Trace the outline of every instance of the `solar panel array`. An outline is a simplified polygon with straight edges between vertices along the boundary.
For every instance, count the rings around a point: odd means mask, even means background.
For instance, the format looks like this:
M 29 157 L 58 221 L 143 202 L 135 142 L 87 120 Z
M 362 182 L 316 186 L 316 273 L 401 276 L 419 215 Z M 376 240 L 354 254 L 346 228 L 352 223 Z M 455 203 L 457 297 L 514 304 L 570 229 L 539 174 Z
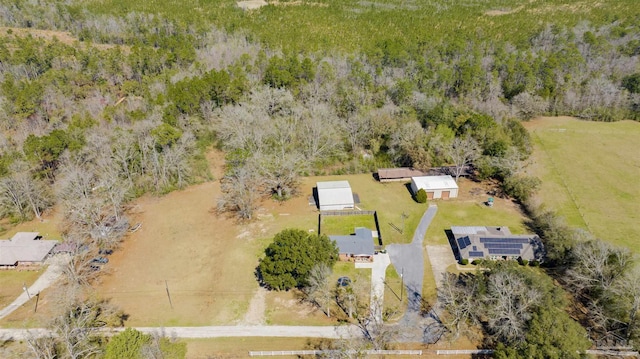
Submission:
M 460 249 L 466 248 L 467 246 L 471 245 L 471 241 L 470 241 L 469 237 L 461 237 L 463 238 L 458 238 L 458 244 Z
M 529 239 L 527 238 L 520 238 L 504 237 L 494 238 L 480 237 L 480 242 L 483 243 L 523 243 L 521 244 L 529 243 Z
M 523 248 L 523 244 L 517 243 L 484 243 L 484 247 L 490 249 L 521 249 Z
M 470 257 L 484 257 L 484 252 L 480 251 L 470 251 L 469 254 Z
M 489 254 L 502 255 L 519 255 L 520 253 L 520 251 L 516 249 L 489 249 Z

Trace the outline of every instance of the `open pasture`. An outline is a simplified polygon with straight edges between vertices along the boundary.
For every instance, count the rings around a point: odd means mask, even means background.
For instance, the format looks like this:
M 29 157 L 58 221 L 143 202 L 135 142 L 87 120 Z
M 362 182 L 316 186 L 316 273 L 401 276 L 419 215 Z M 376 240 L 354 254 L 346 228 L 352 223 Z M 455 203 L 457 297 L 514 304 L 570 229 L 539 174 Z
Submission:
M 525 124 L 532 136 L 535 146 L 533 161 L 530 171 L 543 181 L 538 194 L 539 200 L 549 208 L 556 210 L 570 225 L 586 229 L 602 239 L 638 252 L 637 240 L 640 236 L 640 187 L 638 180 L 640 173 L 640 149 L 638 142 L 640 135 L 640 123 L 629 121 L 610 123 L 583 121 L 568 117 L 540 118 Z

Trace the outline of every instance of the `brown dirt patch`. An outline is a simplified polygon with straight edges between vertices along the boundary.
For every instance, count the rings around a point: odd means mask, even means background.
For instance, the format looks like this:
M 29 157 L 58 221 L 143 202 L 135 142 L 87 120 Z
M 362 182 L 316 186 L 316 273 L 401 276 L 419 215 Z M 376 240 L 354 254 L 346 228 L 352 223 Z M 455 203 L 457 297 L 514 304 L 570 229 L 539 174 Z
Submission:
M 237 6 L 244 10 L 252 10 L 260 8 L 260 7 L 268 5 L 267 1 L 261 0 L 249 0 L 247 1 L 241 1 L 237 2 Z
M 234 218 L 218 215 L 213 210 L 216 198 L 221 195 L 219 182 L 215 181 L 193 186 L 161 197 L 146 196 L 133 203 L 132 223 L 141 222 L 142 226 L 137 232 L 127 235 L 120 250 L 113 254 L 107 267 L 110 272 L 102 278 L 102 283 L 96 288 L 99 293 L 121 307 L 130 317 L 129 325 L 205 325 L 233 323 L 242 317 L 257 286 L 253 273 L 257 260 L 259 243 L 249 241 L 253 234 L 244 239 L 237 239 L 240 230 Z M 212 171 L 215 177 L 221 175 L 222 155 L 214 153 L 207 158 L 214 164 Z M 173 306 L 172 310 L 165 286 L 168 286 Z
M 30 36 L 48 41 L 52 41 L 56 39 L 62 43 L 68 45 L 72 45 L 80 40 L 68 32 L 51 30 L 44 30 L 32 28 L 6 27 L 0 27 L 0 36 L 4 37 L 9 35 L 13 35 L 17 37 L 23 37 Z M 106 50 L 119 47 L 125 51 L 130 51 L 129 47 L 124 45 L 104 44 L 98 44 L 92 43 L 91 46 L 101 50 Z M 86 45 L 86 42 L 79 42 Z
M 521 6 L 513 9 L 498 9 L 486 11 L 484 14 L 488 16 L 499 16 L 511 14 L 520 11 L 523 7 Z

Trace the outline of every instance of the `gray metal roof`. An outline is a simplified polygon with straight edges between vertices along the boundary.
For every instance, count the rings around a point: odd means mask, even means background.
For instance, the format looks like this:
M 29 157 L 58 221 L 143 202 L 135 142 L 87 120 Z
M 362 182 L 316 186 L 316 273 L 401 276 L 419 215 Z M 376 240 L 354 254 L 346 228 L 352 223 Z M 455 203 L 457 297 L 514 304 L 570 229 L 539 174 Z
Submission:
M 317 182 L 318 197 L 321 210 L 323 206 L 330 206 L 341 205 L 353 207 L 354 205 L 354 200 L 352 191 L 348 181 L 332 181 L 328 182 Z
M 454 179 L 449 175 L 443 176 L 428 176 L 412 177 L 412 180 L 416 185 L 419 189 L 421 188 L 427 191 L 431 190 L 448 189 L 457 189 L 458 187 Z
M 336 242 L 340 254 L 347 254 L 359 256 L 363 255 L 370 256 L 374 255 L 375 250 L 374 249 L 373 234 L 371 230 L 363 227 L 357 227 L 354 235 L 330 235 L 329 238 Z
M 10 266 L 15 265 L 19 262 L 42 262 L 58 242 L 54 240 L 41 240 L 38 236 L 38 232 L 19 232 L 9 240 L 0 240 L 0 265 L 5 266 Z

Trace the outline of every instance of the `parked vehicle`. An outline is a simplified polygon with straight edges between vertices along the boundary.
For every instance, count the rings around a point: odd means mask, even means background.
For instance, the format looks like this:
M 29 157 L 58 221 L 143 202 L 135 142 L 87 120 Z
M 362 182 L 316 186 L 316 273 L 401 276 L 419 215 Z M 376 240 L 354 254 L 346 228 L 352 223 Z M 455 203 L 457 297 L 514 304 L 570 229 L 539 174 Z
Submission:
M 108 263 L 108 259 L 104 257 L 94 257 L 91 262 L 94 263 L 100 264 L 104 264 Z

